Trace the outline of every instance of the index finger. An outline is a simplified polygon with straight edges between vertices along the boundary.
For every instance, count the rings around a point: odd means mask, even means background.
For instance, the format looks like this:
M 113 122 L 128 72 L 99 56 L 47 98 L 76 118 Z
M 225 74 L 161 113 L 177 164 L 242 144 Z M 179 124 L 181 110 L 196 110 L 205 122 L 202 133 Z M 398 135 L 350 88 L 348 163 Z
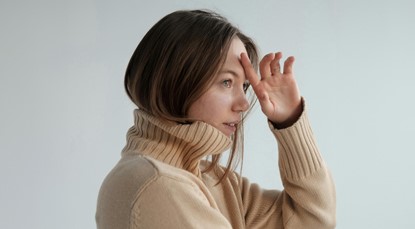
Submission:
M 246 77 L 250 83 L 253 87 L 254 89 L 259 82 L 259 78 L 252 65 L 249 58 L 246 53 L 241 53 L 241 62 L 245 72 Z

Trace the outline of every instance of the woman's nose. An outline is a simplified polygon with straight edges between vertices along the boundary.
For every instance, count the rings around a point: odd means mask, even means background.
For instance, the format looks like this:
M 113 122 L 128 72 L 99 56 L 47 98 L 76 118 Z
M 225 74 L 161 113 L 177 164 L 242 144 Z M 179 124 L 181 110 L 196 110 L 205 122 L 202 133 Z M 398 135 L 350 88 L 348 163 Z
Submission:
M 248 110 L 250 104 L 247 98 L 245 93 L 238 93 L 238 94 L 235 99 L 234 106 L 234 111 L 240 112 L 244 112 Z

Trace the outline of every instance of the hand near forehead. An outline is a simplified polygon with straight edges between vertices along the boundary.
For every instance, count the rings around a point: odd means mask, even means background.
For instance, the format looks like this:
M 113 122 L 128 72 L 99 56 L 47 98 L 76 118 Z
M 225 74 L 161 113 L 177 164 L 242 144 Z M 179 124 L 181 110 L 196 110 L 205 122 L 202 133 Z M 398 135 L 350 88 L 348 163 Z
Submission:
M 261 77 L 259 77 L 253 68 L 246 53 L 241 53 L 241 61 L 247 78 L 251 84 L 254 91 L 257 96 L 262 110 L 269 120 L 273 122 L 279 128 L 284 128 L 290 126 L 298 119 L 302 112 L 301 97 L 298 87 L 293 74 L 293 70 L 294 57 L 290 56 L 285 61 L 282 69 L 280 65 L 280 61 L 282 57 L 282 52 L 272 53 L 265 55 L 259 64 Z

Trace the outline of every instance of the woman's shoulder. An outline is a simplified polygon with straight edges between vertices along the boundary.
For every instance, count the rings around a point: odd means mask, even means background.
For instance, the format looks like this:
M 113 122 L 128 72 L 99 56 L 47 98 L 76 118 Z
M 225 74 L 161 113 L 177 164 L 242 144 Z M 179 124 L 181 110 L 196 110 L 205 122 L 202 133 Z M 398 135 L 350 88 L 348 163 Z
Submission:
M 108 174 L 105 178 L 101 186 L 98 198 L 98 207 L 117 209 L 123 206 L 130 206 L 136 197 L 137 193 L 150 183 L 157 178 L 157 170 L 154 166 L 145 156 L 137 156 L 131 157 L 123 157 Z
M 186 171 L 162 162 L 154 158 L 142 155 L 131 156 L 123 157 L 106 177 L 101 188 L 110 190 L 115 189 L 114 192 L 135 195 L 133 198 L 137 198 L 138 195 L 150 186 L 159 186 L 159 187 L 171 185 L 199 186 L 202 185 L 201 180 L 194 175 Z
M 173 205 L 178 204 L 193 197 L 206 204 L 210 203 L 204 198 L 202 198 L 203 194 L 201 186 L 201 181 L 194 175 L 181 169 L 174 167 L 147 156 L 136 155 L 122 158 L 107 176 L 102 184 L 98 200 L 97 212 L 96 214 L 98 223 L 111 225 L 115 222 L 129 222 L 132 215 L 145 211 L 149 211 L 162 208 L 167 204 Z

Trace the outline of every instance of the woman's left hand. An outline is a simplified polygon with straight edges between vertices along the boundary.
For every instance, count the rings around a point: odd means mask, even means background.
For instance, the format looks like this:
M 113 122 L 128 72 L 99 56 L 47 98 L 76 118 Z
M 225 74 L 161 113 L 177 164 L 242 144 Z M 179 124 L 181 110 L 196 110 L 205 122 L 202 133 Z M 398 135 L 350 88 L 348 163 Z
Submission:
M 279 52 L 277 53 L 271 53 L 264 56 L 259 65 L 261 78 L 259 77 L 253 68 L 246 53 L 241 53 L 241 63 L 244 68 L 246 76 L 258 98 L 262 110 L 269 120 L 273 122 L 278 128 L 284 128 L 290 126 L 298 119 L 302 112 L 301 96 L 293 74 L 293 69 L 294 57 L 291 56 L 286 59 L 284 63 L 283 69 L 281 69 L 280 62 L 283 53 Z

